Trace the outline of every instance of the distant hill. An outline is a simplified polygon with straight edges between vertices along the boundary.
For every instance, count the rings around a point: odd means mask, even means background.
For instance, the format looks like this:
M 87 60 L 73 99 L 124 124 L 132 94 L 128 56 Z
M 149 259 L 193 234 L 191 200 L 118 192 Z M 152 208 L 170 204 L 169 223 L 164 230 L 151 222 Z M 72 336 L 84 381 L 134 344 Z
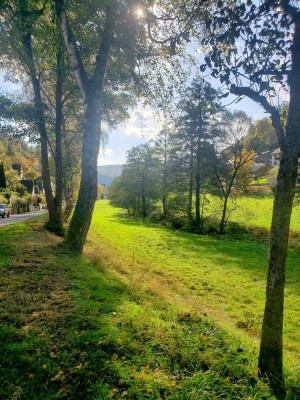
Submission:
M 114 178 L 121 175 L 123 165 L 107 165 L 105 166 L 98 166 L 98 182 L 107 186 L 111 186 L 110 185 Z

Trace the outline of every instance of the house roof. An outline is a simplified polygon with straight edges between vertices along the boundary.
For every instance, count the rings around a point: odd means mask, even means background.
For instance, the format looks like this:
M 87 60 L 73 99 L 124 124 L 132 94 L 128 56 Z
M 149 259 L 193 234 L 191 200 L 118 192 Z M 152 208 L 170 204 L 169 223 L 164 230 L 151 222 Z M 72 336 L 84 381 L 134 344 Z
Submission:
M 278 154 L 282 153 L 281 152 L 280 148 L 275 149 L 271 154 L 273 155 Z

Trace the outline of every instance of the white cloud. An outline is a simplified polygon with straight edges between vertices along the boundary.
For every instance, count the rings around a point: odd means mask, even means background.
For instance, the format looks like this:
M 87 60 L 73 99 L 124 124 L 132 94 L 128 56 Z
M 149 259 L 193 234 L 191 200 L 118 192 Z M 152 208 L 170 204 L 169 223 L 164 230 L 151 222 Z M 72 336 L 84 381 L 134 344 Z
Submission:
M 126 136 L 134 136 L 138 138 L 143 138 L 149 140 L 155 138 L 156 136 L 162 128 L 161 122 L 159 116 L 149 107 L 138 105 L 138 107 L 132 111 L 130 118 L 124 124 L 119 127 L 119 131 Z

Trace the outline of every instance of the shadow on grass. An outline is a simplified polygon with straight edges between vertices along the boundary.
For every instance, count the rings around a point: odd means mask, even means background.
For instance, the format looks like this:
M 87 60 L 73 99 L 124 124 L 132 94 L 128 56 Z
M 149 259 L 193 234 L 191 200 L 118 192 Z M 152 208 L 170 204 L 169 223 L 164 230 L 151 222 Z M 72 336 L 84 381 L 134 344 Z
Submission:
M 12 299 L 16 304 L 13 308 L 9 303 L 9 296 L 5 298 L 4 308 L 11 314 L 9 321 L 2 313 L 0 326 L 1 344 L 0 360 L 2 367 L 0 394 L 2 398 L 65 399 L 107 399 L 111 398 L 148 399 L 185 399 L 194 394 L 198 398 L 207 393 L 227 393 L 228 397 L 243 398 L 247 386 L 247 394 L 261 392 L 260 383 L 245 371 L 236 367 L 241 363 L 246 367 L 249 362 L 243 349 L 226 342 L 223 333 L 197 316 L 189 313 L 176 314 L 162 302 L 136 292 L 130 293 L 124 285 L 104 274 L 99 273 L 96 266 L 80 258 L 60 255 L 47 261 L 47 273 L 53 277 L 50 282 L 39 274 L 38 280 L 31 270 L 21 274 L 15 269 L 15 277 L 23 287 L 15 291 Z M 272 398 L 266 386 L 263 390 L 264 398 Z M 42 294 L 33 288 L 39 285 Z
M 1 274 L 0 343 L 0 397 L 4 399 L 34 399 L 38 400 L 67 399 L 73 400 L 93 399 L 168 399 L 179 400 L 217 398 L 235 399 L 248 397 L 266 399 L 273 399 L 265 382 L 257 380 L 249 371 L 256 362 L 252 355 L 225 335 L 221 329 L 214 326 L 202 315 L 190 310 L 174 308 L 160 298 L 152 295 L 133 285 L 128 286 L 111 276 L 108 269 L 89 261 L 83 257 L 73 256 L 57 248 L 59 240 L 34 225 L 32 229 L 24 230 L 11 236 L 19 241 Z M 289 400 L 298 398 L 290 395 Z

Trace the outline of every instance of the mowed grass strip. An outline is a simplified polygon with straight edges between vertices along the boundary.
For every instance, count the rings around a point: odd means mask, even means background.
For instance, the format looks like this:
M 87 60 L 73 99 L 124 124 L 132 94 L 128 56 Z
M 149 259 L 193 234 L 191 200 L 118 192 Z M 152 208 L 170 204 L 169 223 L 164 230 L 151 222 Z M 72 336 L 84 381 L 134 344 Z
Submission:
M 34 221 L 17 227 L 10 227 L 0 231 L 1 243 L 7 236 L 10 249 L 1 267 L 0 306 L 0 399 L 81 399 L 172 399 L 176 400 L 211 399 L 274 399 L 267 385 L 255 378 L 256 358 L 241 342 L 226 334 L 220 326 L 215 324 L 207 314 L 196 307 L 189 288 L 181 293 L 176 290 L 185 287 L 163 268 L 156 271 L 155 276 L 164 278 L 164 284 L 145 281 L 146 268 L 151 262 L 150 251 L 144 261 L 145 269 L 140 268 L 139 254 L 128 250 L 118 260 L 109 241 L 100 239 L 95 226 L 88 243 L 87 252 L 93 256 L 93 260 L 65 253 L 60 246 L 61 240 L 42 229 L 42 223 Z M 106 205 L 101 214 L 106 210 L 107 227 L 116 223 L 113 209 Z M 289 399 L 297 399 L 296 387 L 289 386 Z M 109 238 L 113 241 L 113 230 L 109 230 Z M 118 223 L 128 228 L 122 219 Z M 114 240 L 123 241 L 121 236 Z
M 173 306 L 186 307 L 195 311 L 206 313 L 214 323 L 218 323 L 230 334 L 241 339 L 257 353 L 264 305 L 267 261 L 267 245 L 255 241 L 231 240 L 225 237 L 215 238 L 172 230 L 126 216 L 125 211 L 111 207 L 108 202 L 99 201 L 95 210 L 88 248 L 89 255 L 100 261 L 104 259 L 109 271 L 128 285 L 143 287 L 146 292 L 162 299 Z M 300 273 L 299 252 L 291 248 L 288 255 L 284 328 L 285 369 L 299 381 L 300 363 L 300 306 L 299 299 Z

